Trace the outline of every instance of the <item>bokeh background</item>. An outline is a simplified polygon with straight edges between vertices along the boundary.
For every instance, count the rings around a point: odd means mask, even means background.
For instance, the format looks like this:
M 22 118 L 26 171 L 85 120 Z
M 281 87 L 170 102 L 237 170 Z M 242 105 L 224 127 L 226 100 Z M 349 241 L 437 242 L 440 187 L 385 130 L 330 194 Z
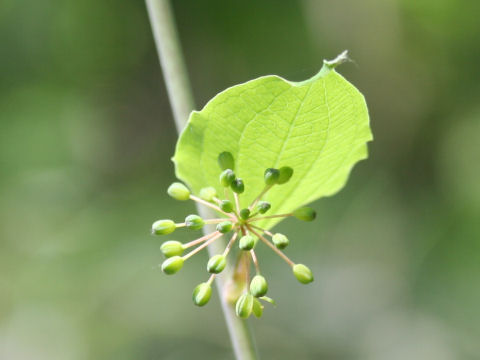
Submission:
M 251 321 L 262 359 L 421 360 L 480 359 L 480 158 L 480 2 L 468 0 L 414 0 L 174 1 L 174 9 L 198 108 L 224 88 L 266 74 L 278 74 L 290 80 L 304 80 L 317 72 L 323 61 L 348 48 L 354 61 L 338 69 L 366 95 L 375 139 L 370 145 L 370 158 L 356 166 L 347 187 L 335 196 L 317 201 L 318 221 L 299 228 L 295 221 L 286 221 L 277 228 L 289 234 L 293 243 L 287 254 L 311 266 L 317 278 L 311 286 L 300 286 L 279 258 L 265 254 L 262 264 L 278 307 L 266 309 L 264 319 Z M 208 255 L 198 256 L 175 277 L 164 277 L 158 269 L 160 240 L 149 235 L 150 223 L 165 216 L 180 219 L 195 210 L 192 204 L 178 203 L 167 197 L 164 189 L 175 179 L 171 161 L 176 135 L 143 1 L 48 0 L 44 1 L 3 0 L 0 4 L 0 352 L 1 360 L 160 359 L 233 359 L 218 300 L 199 310 L 191 304 L 191 289 L 206 278 L 202 270 Z M 187 240 L 189 235 L 180 232 L 176 239 Z

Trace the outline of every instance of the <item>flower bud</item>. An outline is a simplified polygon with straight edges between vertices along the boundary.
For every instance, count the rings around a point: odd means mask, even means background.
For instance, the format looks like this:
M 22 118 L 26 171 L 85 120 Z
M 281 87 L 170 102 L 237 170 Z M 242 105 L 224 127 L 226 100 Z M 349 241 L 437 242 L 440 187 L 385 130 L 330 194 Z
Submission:
M 197 230 L 201 229 L 204 225 L 205 223 L 203 219 L 200 216 L 193 214 L 186 217 L 185 220 L 186 227 L 193 230 Z
M 265 171 L 264 176 L 264 180 L 266 185 L 272 185 L 276 184 L 279 177 L 279 170 L 277 169 L 271 168 L 267 168 Z
M 236 303 L 236 314 L 241 318 L 248 318 L 252 312 L 253 306 L 254 297 L 249 293 L 243 293 L 239 298 Z
M 280 185 L 288 182 L 292 176 L 294 171 L 293 170 L 291 167 L 285 166 L 286 167 L 281 167 L 279 170 L 279 176 L 276 183 Z
M 297 219 L 305 221 L 312 221 L 315 219 L 316 215 L 316 213 L 312 208 L 308 207 L 303 207 L 294 211 L 293 214 Z
M 220 153 L 218 157 L 218 161 L 219 165 L 222 170 L 230 169 L 234 169 L 234 160 L 233 155 L 229 152 L 225 152 L 227 151 Z
M 207 264 L 207 270 L 210 274 L 211 273 L 217 274 L 223 271 L 226 265 L 226 257 L 223 255 L 214 255 L 214 256 L 210 258 Z
M 304 284 L 308 284 L 314 280 L 313 275 L 310 269 L 306 266 L 302 264 L 297 264 L 293 266 L 293 272 L 298 281 Z
M 282 249 L 286 248 L 289 244 L 289 242 L 288 238 L 284 235 L 279 233 L 277 233 L 273 235 L 272 240 L 274 244 L 278 249 Z
M 255 245 L 255 239 L 250 235 L 246 235 L 242 237 L 241 236 L 239 243 L 239 249 L 247 251 L 253 249 Z
M 183 184 L 178 182 L 175 182 L 171 184 L 167 190 L 168 195 L 177 200 L 186 201 L 184 200 L 189 200 L 190 196 L 190 192 L 188 188 Z
M 201 189 L 199 195 L 201 199 L 208 201 L 213 201 L 215 196 L 217 195 L 216 189 L 213 187 L 207 187 Z
M 225 221 L 218 224 L 217 223 L 216 230 L 224 234 L 227 233 L 232 230 L 233 225 L 232 222 L 229 221 Z
M 161 268 L 164 273 L 168 275 L 174 274 L 180 270 L 183 266 L 184 261 L 182 257 L 178 256 L 175 256 L 168 258 L 162 263 Z
M 271 298 L 266 296 L 262 296 L 261 298 L 260 296 L 260 299 L 269 303 L 273 305 L 274 306 L 276 306 L 276 302 Z
M 242 179 L 238 178 L 231 183 L 231 188 L 235 193 L 240 194 L 244 192 L 244 184 Z
M 220 181 L 221 185 L 225 187 L 229 187 L 235 179 L 235 175 L 232 169 L 225 169 L 220 175 Z
M 152 234 L 159 235 L 164 235 L 169 234 L 175 231 L 176 227 L 176 224 L 171 220 L 159 220 L 155 222 L 154 222 L 152 226 Z
M 239 211 L 241 212 L 239 214 L 241 219 L 246 220 L 249 218 L 250 214 L 250 210 L 247 208 L 245 208 Z
M 264 307 L 261 303 L 257 298 L 254 298 L 253 301 L 252 311 L 254 315 L 258 318 L 259 318 L 262 316 Z
M 192 296 L 194 304 L 198 306 L 203 306 L 208 303 L 211 297 L 212 289 L 210 285 L 210 284 L 205 282 L 198 285 L 195 288 Z
M 271 204 L 269 202 L 265 201 L 260 201 L 259 203 L 258 201 L 257 207 L 256 205 L 257 210 L 260 214 L 264 214 L 265 213 L 271 208 Z
M 166 258 L 169 258 L 175 256 L 181 256 L 184 250 L 182 242 L 171 240 L 165 242 L 160 246 L 160 250 Z
M 225 212 L 230 213 L 232 212 L 234 208 L 233 203 L 229 200 L 222 200 L 220 204 L 220 208 Z
M 268 285 L 266 280 L 263 276 L 259 275 L 255 275 L 251 281 L 250 286 L 250 290 L 251 294 L 255 297 L 260 297 L 266 295 L 266 294 L 268 290 Z

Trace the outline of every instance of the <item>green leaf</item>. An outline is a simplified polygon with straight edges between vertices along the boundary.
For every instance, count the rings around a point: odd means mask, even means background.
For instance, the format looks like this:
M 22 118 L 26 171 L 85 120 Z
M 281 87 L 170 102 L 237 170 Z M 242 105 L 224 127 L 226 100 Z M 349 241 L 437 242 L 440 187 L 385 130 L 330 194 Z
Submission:
M 241 208 L 247 207 L 264 187 L 264 173 L 266 168 L 293 167 L 294 174 L 288 183 L 274 186 L 263 199 L 273 204 L 269 214 L 290 212 L 321 197 L 333 195 L 343 187 L 354 164 L 367 156 L 367 142 L 372 139 L 367 108 L 364 98 L 358 90 L 334 70 L 335 66 L 346 60 L 346 53 L 331 61 L 324 61 L 324 65 L 318 74 L 305 82 L 291 82 L 277 76 L 265 76 L 227 89 L 210 100 L 201 111 L 192 111 L 187 125 L 181 134 L 173 160 L 175 164 L 177 177 L 186 183 L 196 194 L 204 186 L 214 186 L 219 194 L 224 192 L 218 180 L 220 171 L 217 162 L 218 155 L 225 151 L 231 152 L 235 161 L 235 174 L 245 182 L 245 192 L 240 196 Z M 277 218 L 258 222 L 259 226 L 270 228 L 281 220 Z

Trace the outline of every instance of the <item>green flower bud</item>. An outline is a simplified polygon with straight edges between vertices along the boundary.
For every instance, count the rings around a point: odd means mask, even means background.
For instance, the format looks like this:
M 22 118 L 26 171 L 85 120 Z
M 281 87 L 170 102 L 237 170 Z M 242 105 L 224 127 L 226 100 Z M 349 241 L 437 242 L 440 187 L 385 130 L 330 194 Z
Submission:
M 165 242 L 160 246 L 160 250 L 163 254 L 165 257 L 169 258 L 175 256 L 181 256 L 184 250 L 182 242 L 171 240 Z
M 237 178 L 230 184 L 231 188 L 235 193 L 240 194 L 244 192 L 244 184 L 242 179 Z
M 279 170 L 277 169 L 271 168 L 267 168 L 265 171 L 264 176 L 264 180 L 266 185 L 272 185 L 276 184 L 279 177 Z
M 264 214 L 265 213 L 271 208 L 271 204 L 269 202 L 265 201 L 260 201 L 259 203 L 258 201 L 257 207 L 256 205 L 257 210 L 260 214 Z
M 221 185 L 225 187 L 229 187 L 235 179 L 235 173 L 230 169 L 225 169 L 220 175 L 220 181 Z
M 159 220 L 155 222 L 154 222 L 152 226 L 152 234 L 159 235 L 164 235 L 169 234 L 175 231 L 176 227 L 175 223 L 171 220 Z
M 229 200 L 222 200 L 220 204 L 220 208 L 225 212 L 229 213 L 233 212 L 234 207 L 232 202 Z
M 273 305 L 274 306 L 276 306 L 276 302 L 271 298 L 266 296 L 262 296 L 261 298 L 260 296 L 260 299 L 269 303 Z
M 207 264 L 207 270 L 209 273 L 213 273 L 217 274 L 223 271 L 226 265 L 226 257 L 223 255 L 214 255 L 214 256 L 210 258 Z
M 178 182 L 173 182 L 169 187 L 167 191 L 168 195 L 177 200 L 186 201 L 184 200 L 189 200 L 190 196 L 190 192 L 188 188 L 183 184 Z
M 263 276 L 259 275 L 255 275 L 251 281 L 250 286 L 250 290 L 251 294 L 255 297 L 260 297 L 265 296 L 268 290 L 268 285 L 266 280 Z
M 281 167 L 279 170 L 279 176 L 276 183 L 280 185 L 288 182 L 292 176 L 294 171 L 293 170 L 291 167 L 285 166 L 286 167 Z
M 224 234 L 227 233 L 232 230 L 233 225 L 232 222 L 229 221 L 225 221 L 218 224 L 217 223 L 216 230 Z
M 316 212 L 311 208 L 307 207 L 303 207 L 294 211 L 293 214 L 297 219 L 305 221 L 313 221 L 316 217 Z
M 204 225 L 205 223 L 203 219 L 200 216 L 193 214 L 186 217 L 185 220 L 186 227 L 190 229 L 197 230 L 201 229 Z
M 286 248 L 289 244 L 289 242 L 288 238 L 284 235 L 279 233 L 277 233 L 273 235 L 272 240 L 274 244 L 278 249 L 282 249 Z
M 182 257 L 178 256 L 175 256 L 168 258 L 162 263 L 161 268 L 164 273 L 168 275 L 174 274 L 180 270 L 183 266 L 184 261 Z
M 236 303 L 236 314 L 241 318 L 248 318 L 252 312 L 253 308 L 254 297 L 249 293 L 243 293 L 239 298 Z
M 241 210 L 239 215 L 241 219 L 246 220 L 249 218 L 250 214 L 250 210 L 247 208 L 245 208 Z
M 259 318 L 262 316 L 264 307 L 261 303 L 257 298 L 254 298 L 253 301 L 252 311 L 254 315 L 258 318 Z
M 230 169 L 234 169 L 234 160 L 233 155 L 229 152 L 225 152 L 227 151 L 220 153 L 218 157 L 218 161 L 219 165 L 222 170 Z
M 308 284 L 314 280 L 313 275 L 310 269 L 306 266 L 302 264 L 297 264 L 293 266 L 293 272 L 298 281 L 304 284 Z
M 255 245 L 255 240 L 253 236 L 249 235 L 244 235 L 246 236 L 241 237 L 239 243 L 239 249 L 247 251 L 253 249 Z
M 198 285 L 195 288 L 192 296 L 194 304 L 198 306 L 203 306 L 208 303 L 211 297 L 212 289 L 210 285 L 210 284 L 205 282 Z
M 212 187 L 201 188 L 199 195 L 201 199 L 208 201 L 213 201 L 214 198 L 217 194 L 216 189 Z

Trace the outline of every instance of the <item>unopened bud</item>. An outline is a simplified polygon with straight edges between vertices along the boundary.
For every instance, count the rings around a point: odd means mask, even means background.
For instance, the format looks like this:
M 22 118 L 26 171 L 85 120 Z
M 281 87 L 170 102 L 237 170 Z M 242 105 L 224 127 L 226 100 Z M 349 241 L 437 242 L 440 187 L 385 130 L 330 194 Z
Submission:
M 241 212 L 239 214 L 241 219 L 246 220 L 249 218 L 250 214 L 250 210 L 247 208 L 245 208 L 239 211 Z
M 225 169 L 220 175 L 220 181 L 221 185 L 225 187 L 229 187 L 235 179 L 235 173 L 230 169 Z
M 242 237 L 241 236 L 239 243 L 239 249 L 247 251 L 253 249 L 255 245 L 255 239 L 250 235 L 246 235 Z
M 269 202 L 265 201 L 260 201 L 259 203 L 258 201 L 257 207 L 256 205 L 257 210 L 260 214 L 264 214 L 265 213 L 271 208 L 271 204 Z
M 210 284 L 205 282 L 198 285 L 195 288 L 192 296 L 194 304 L 198 306 L 203 306 L 208 303 L 211 297 L 212 289 Z
M 180 270 L 183 266 L 184 261 L 182 257 L 178 256 L 174 256 L 165 260 L 162 264 L 161 268 L 164 273 L 168 275 L 174 274 Z
M 257 298 L 254 298 L 253 300 L 252 313 L 258 318 L 260 318 L 262 316 L 264 307 L 261 303 Z
M 240 194 L 244 192 L 244 183 L 242 179 L 238 178 L 231 183 L 231 188 L 235 193 Z
M 253 304 L 254 297 L 249 293 L 245 293 L 240 296 L 236 303 L 236 314 L 241 318 L 248 318 L 252 312 Z
M 183 245 L 181 242 L 173 240 L 172 240 L 164 242 L 160 247 L 160 250 L 166 258 L 169 258 L 175 256 L 181 256 L 184 250 Z
M 297 219 L 305 221 L 313 221 L 316 217 L 316 213 L 312 208 L 308 207 L 303 207 L 294 211 L 293 214 Z
M 200 216 L 193 214 L 188 216 L 185 219 L 185 223 L 186 227 L 193 230 L 197 230 L 201 229 L 204 225 L 205 223 L 203 219 Z
M 212 187 L 205 187 L 207 188 L 202 188 L 199 193 L 200 198 L 207 201 L 213 201 L 215 196 L 217 195 L 216 189 Z
M 271 298 L 266 296 L 262 296 L 261 298 L 260 296 L 260 299 L 265 301 L 273 305 L 274 306 L 276 306 L 276 302 Z
M 282 249 L 286 248 L 289 244 L 289 242 L 288 238 L 284 235 L 279 233 L 277 233 L 273 235 L 272 240 L 274 244 L 278 249 Z
M 304 284 L 308 284 L 314 280 L 313 275 L 310 269 L 306 266 L 302 264 L 297 264 L 293 266 L 293 272 L 298 281 Z
M 207 270 L 210 274 L 211 273 L 217 274 L 223 271 L 226 265 L 226 257 L 223 255 L 214 255 L 214 256 L 210 258 L 207 264 Z
M 268 285 L 266 280 L 264 277 L 260 275 L 255 275 L 251 281 L 250 286 L 250 291 L 254 297 L 260 297 L 266 295 L 266 294 L 268 290 Z
M 159 235 L 164 235 L 169 234 L 175 231 L 176 227 L 176 224 L 171 220 L 159 220 L 155 222 L 154 222 L 152 226 L 152 234 Z
M 232 212 L 234 208 L 233 203 L 229 200 L 222 200 L 220 204 L 220 208 L 225 212 L 230 213 Z
M 218 161 L 219 165 L 222 170 L 230 169 L 234 169 L 234 160 L 233 155 L 229 152 L 225 152 L 227 151 L 220 153 L 218 157 Z
M 286 167 L 281 167 L 279 170 L 279 176 L 277 180 L 277 184 L 281 185 L 289 181 L 292 176 L 294 171 L 293 170 L 291 167 L 285 166 Z
M 218 224 L 217 223 L 216 230 L 224 234 L 227 233 L 232 230 L 233 225 L 232 222 L 229 221 L 225 221 Z
M 266 185 L 272 185 L 276 184 L 279 177 L 279 170 L 277 169 L 271 168 L 267 168 L 265 171 L 264 176 L 264 180 Z
M 190 197 L 190 192 L 188 188 L 183 184 L 178 182 L 175 182 L 171 184 L 167 190 L 168 195 L 177 200 L 179 200 L 184 201 L 189 199 Z

